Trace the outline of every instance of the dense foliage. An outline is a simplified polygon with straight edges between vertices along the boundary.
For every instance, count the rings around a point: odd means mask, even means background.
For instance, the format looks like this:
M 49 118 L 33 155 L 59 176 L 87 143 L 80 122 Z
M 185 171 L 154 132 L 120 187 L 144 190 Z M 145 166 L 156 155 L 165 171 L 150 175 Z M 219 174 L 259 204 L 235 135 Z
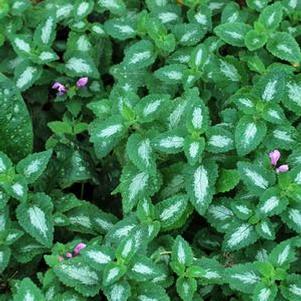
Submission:
M 0 0 L 0 301 L 82 301 L 86 300 L 133 301 L 223 301 L 301 301 L 301 68 L 301 0 L 268 1 L 264 0 L 231 1 L 223 0 L 68 0 Z

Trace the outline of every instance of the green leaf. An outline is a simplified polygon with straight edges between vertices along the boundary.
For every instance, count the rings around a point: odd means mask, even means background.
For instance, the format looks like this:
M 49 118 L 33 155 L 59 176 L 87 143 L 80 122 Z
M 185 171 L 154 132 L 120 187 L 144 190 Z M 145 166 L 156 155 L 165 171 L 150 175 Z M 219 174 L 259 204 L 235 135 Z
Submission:
M 291 149 L 295 146 L 298 134 L 295 128 L 291 126 L 278 126 L 277 128 L 271 131 L 268 137 L 269 148 L 273 148 L 274 147 L 286 149 Z
M 181 24 L 177 24 L 174 26 L 172 31 L 175 36 L 177 40 L 179 45 L 190 46 L 197 44 L 204 36 L 205 35 L 205 31 L 202 27 L 197 24 L 189 23 L 183 23 Z
M 36 29 L 34 33 L 34 42 L 36 46 L 40 48 L 44 46 L 50 47 L 52 44 L 55 38 L 56 34 L 56 19 L 55 15 L 51 14 L 50 15 L 49 15 L 42 21 L 40 23 Z
M 182 82 L 184 75 L 184 71 L 186 70 L 186 66 L 182 64 L 172 64 L 163 67 L 159 69 L 154 72 L 154 76 L 162 81 L 167 83 L 168 84 L 177 84 L 181 82 Z
M 105 32 L 115 39 L 120 40 L 124 40 L 128 39 L 133 38 L 136 36 L 136 27 L 134 23 L 130 18 L 123 19 L 119 19 L 115 18 L 116 19 L 111 19 L 107 20 L 104 24 Z M 101 1 L 105 1 L 107 0 L 103 0 Z
M 11 167 L 12 169 L 12 163 L 9 157 L 4 153 L 0 151 L 0 173 L 4 173 L 8 172 Z
M 296 255 L 293 245 L 294 244 L 290 241 L 284 241 L 280 243 L 271 251 L 269 258 L 274 267 L 284 267 L 296 260 L 295 254 Z
M 271 103 L 265 107 L 263 112 L 262 113 L 262 117 L 267 121 L 274 124 L 282 124 L 287 123 L 287 120 L 283 110 L 278 104 Z
M 19 162 L 16 167 L 17 172 L 25 177 L 27 183 L 34 183 L 42 174 L 46 168 L 52 154 L 52 150 L 42 152 L 33 154 L 28 156 Z
M 140 122 L 144 123 L 146 122 L 150 122 L 160 118 L 165 109 L 170 103 L 170 98 L 168 94 L 149 94 L 141 99 L 137 104 L 135 107 L 135 111 L 137 114 Z
M 54 228 L 53 230 L 52 212 L 53 206 L 50 197 L 43 193 L 36 193 L 31 196 L 30 201 L 22 203 L 17 207 L 16 211 L 17 217 L 19 224 L 23 227 L 25 231 L 42 244 L 47 247 L 51 247 L 52 245 Z
M 275 187 L 273 187 L 264 191 L 262 195 L 260 196 L 260 200 L 258 204 L 258 210 L 261 215 L 266 216 L 270 216 L 277 215 L 283 212 L 288 204 L 288 199 L 282 196 L 281 197 L 281 193 L 279 189 Z
M 111 117 L 105 121 L 96 119 L 89 125 L 90 140 L 94 145 L 94 147 L 97 157 L 101 158 L 106 156 L 119 142 L 124 134 L 126 129 L 124 125 L 121 117 L 116 115 Z
M 150 282 L 145 282 L 147 283 L 140 284 L 138 288 L 137 300 L 146 300 L 150 299 L 153 301 L 170 301 L 170 299 L 166 292 L 165 291 L 160 285 L 154 284 Z
M 100 288 L 101 284 L 101 279 L 99 273 L 94 270 L 90 267 L 82 263 L 80 258 L 75 258 L 71 260 L 65 260 L 59 264 L 54 267 L 53 270 L 55 274 L 64 285 L 74 288 L 76 291 L 87 297 L 94 296 L 99 293 Z
M 126 6 L 123 0 L 114 0 L 110 1 L 104 0 L 98 0 L 97 2 L 100 8 L 108 10 L 113 14 L 120 15 L 124 14 L 126 11 Z
M 227 23 L 216 26 L 214 30 L 215 34 L 224 41 L 229 44 L 233 46 L 241 47 L 245 46 L 244 43 L 244 38 L 248 31 L 252 29 L 251 26 L 243 23 L 238 22 L 234 22 L 232 23 Z
M 34 83 L 34 82 L 38 80 L 41 74 L 41 69 L 37 66 L 32 64 L 25 61 L 16 67 L 15 72 L 15 80 L 16 86 L 20 91 L 24 91 L 31 87 Z
M 248 6 L 249 7 L 255 10 L 261 12 L 263 8 L 267 6 L 269 1 L 267 0 L 248 0 L 246 1 Z
M 154 52 L 154 47 L 152 43 L 150 41 L 146 40 L 142 40 L 130 46 L 125 52 L 125 57 L 123 61 L 123 62 L 125 66 L 128 70 L 135 70 L 147 67 L 153 64 L 156 58 L 156 56 Z
M 104 246 L 93 245 L 89 246 L 88 246 L 82 250 L 80 252 L 83 262 L 87 264 L 92 268 L 98 271 L 103 271 L 104 268 L 106 264 L 113 261 L 114 257 L 114 253 L 112 249 L 108 247 Z
M 230 268 L 226 269 L 226 276 L 227 281 L 232 289 L 240 291 L 244 293 L 249 294 L 253 293 L 254 290 L 256 286 L 260 281 L 260 277 L 258 272 L 257 271 L 255 264 L 249 263 L 245 263 L 247 264 L 238 264 Z
M 83 0 L 78 0 L 75 2 L 74 13 L 76 19 L 81 19 L 87 16 L 92 12 L 94 4 L 94 1 L 89 0 L 81 1 Z
M 205 148 L 205 142 L 204 138 L 194 139 L 188 136 L 188 137 L 185 138 L 184 145 L 184 152 L 185 154 L 189 164 L 193 166 L 193 165 L 197 164 L 200 160 L 203 152 Z
M 301 53 L 300 48 L 298 44 L 294 38 L 289 33 L 281 32 L 277 32 L 279 33 L 274 33 L 267 43 L 267 49 L 275 56 L 283 60 L 293 63 L 299 63 L 301 60 Z
M 288 276 L 283 283 L 282 281 L 281 290 L 281 292 L 284 297 L 288 300 L 293 301 L 299 301 L 301 296 L 301 279 L 300 275 L 294 274 L 290 275 L 288 275 Z
M 108 301 L 127 301 L 128 299 L 131 295 L 131 288 L 128 282 L 122 281 L 120 281 L 108 287 L 105 287 L 104 289 L 104 293 L 108 299 Z
M 282 99 L 282 103 L 285 107 L 299 116 L 301 115 L 301 84 L 300 80 L 292 80 L 294 79 L 290 80 L 286 83 L 285 96 L 285 97 L 286 98 Z
M 206 164 L 201 164 L 200 166 L 192 168 L 190 171 L 189 177 L 187 177 L 186 184 L 186 189 L 189 195 L 191 202 L 199 214 L 202 215 L 205 213 L 210 203 L 211 203 L 214 192 L 214 186 L 217 176 L 217 167 L 215 163 L 210 162 Z
M 255 288 L 254 291 L 252 301 L 274 301 L 276 297 L 278 289 L 276 285 L 274 284 L 270 286 L 267 285 L 263 283 L 259 283 Z
M 10 260 L 11 252 L 10 248 L 6 246 L 0 246 L 0 271 L 2 274 L 8 265 Z
M 268 37 L 265 33 L 260 33 L 254 30 L 250 30 L 245 36 L 245 44 L 247 48 L 251 51 L 253 51 L 263 47 L 266 44 Z
M 144 256 L 136 256 L 130 269 L 127 275 L 132 279 L 139 282 L 147 281 L 153 279 L 162 275 L 160 268 L 150 259 Z
M 244 183 L 249 191 L 259 195 L 264 192 L 267 188 L 275 182 L 275 175 L 271 172 L 267 170 L 262 166 L 260 166 L 246 162 L 238 162 L 237 164 L 241 179 Z
M 105 267 L 104 271 L 103 272 L 103 285 L 106 286 L 110 285 L 118 281 L 126 272 L 126 267 L 122 265 L 118 265 L 117 263 L 113 262 L 112 263 L 108 263 Z
M 275 230 L 272 223 L 268 220 L 264 220 L 257 224 L 256 225 L 256 230 L 259 235 L 265 239 L 270 240 L 274 240 L 275 238 Z
M 24 278 L 20 283 L 20 285 L 15 296 L 14 297 L 14 301 L 22 301 L 26 300 L 37 301 L 44 301 L 45 299 L 40 290 L 29 278 Z
M 295 206 L 288 207 L 286 211 L 281 214 L 281 218 L 283 221 L 283 222 L 287 224 L 290 229 L 292 229 L 298 233 L 301 233 L 301 210 L 300 206 L 293 205 Z
M 152 172 L 156 169 L 156 165 L 155 158 L 154 156 L 152 147 L 149 138 L 144 138 L 139 134 L 132 134 L 129 138 L 127 142 L 126 149 L 127 154 L 129 158 L 132 162 L 139 170 L 144 171 Z
M 24 177 L 20 176 L 16 176 L 14 179 L 13 183 L 5 183 L 3 186 L 7 194 L 16 199 L 22 202 L 23 200 L 24 202 L 27 198 L 27 194 L 28 190 L 27 183 Z
M 27 35 L 15 35 L 11 38 L 11 42 L 14 49 L 16 53 L 22 57 L 27 58 L 29 58 L 32 54 L 32 50 L 31 41 Z
M 86 76 L 90 77 L 97 78 L 99 77 L 99 73 L 93 59 L 86 54 L 83 54 L 79 52 L 73 52 L 75 53 L 70 53 L 68 54 L 68 58 L 65 59 L 64 69 L 67 76 L 74 77 L 79 77 Z
M 193 260 L 193 253 L 191 248 L 188 242 L 184 240 L 181 236 L 177 236 L 172 247 L 171 261 L 174 263 L 172 264 L 178 268 L 175 271 L 177 274 L 179 269 L 184 271 L 185 267 L 189 266 L 192 264 Z
M 209 284 L 223 283 L 225 281 L 224 276 L 225 267 L 216 260 L 212 258 L 201 257 L 203 258 L 197 260 L 198 268 L 201 268 L 203 271 L 200 276 L 200 280 L 204 283 Z
M 235 188 L 239 182 L 240 180 L 240 175 L 238 171 L 234 169 L 221 169 L 219 173 L 219 176 L 216 185 L 216 192 L 219 193 L 224 193 L 229 191 Z
M 65 121 L 51 121 L 53 122 L 48 122 L 47 125 L 51 130 L 54 133 L 59 135 L 62 134 L 71 134 L 73 133 L 72 126 L 69 122 Z
M 258 20 L 267 30 L 274 31 L 276 30 L 282 20 L 282 6 L 280 2 L 277 2 L 270 5 L 263 9 L 263 11 L 261 12 Z
M 251 224 L 245 223 L 234 223 L 228 230 L 228 231 L 225 236 L 223 245 L 225 250 L 229 250 L 231 251 L 238 250 L 242 248 L 246 247 L 254 243 L 258 238 L 257 234 L 254 228 Z
M 216 126 L 210 128 L 206 131 L 207 141 L 207 150 L 213 153 L 222 153 L 234 149 L 234 141 L 232 133 L 226 129 L 221 126 L 216 125 Z
M 235 143 L 238 155 L 243 156 L 247 154 L 256 149 L 258 145 L 262 142 L 266 134 L 267 130 L 265 123 L 260 120 L 254 120 L 254 118 L 250 116 L 243 116 L 239 121 L 236 126 L 235 131 Z
M 167 230 L 176 228 L 178 224 L 187 213 L 189 208 L 187 195 L 179 194 L 180 195 L 175 195 L 162 201 L 157 204 L 156 205 L 156 210 L 158 213 L 160 223 L 161 221 L 161 226 L 162 230 Z
M 193 278 L 187 278 L 181 277 L 177 279 L 176 284 L 177 291 L 179 295 L 182 299 L 183 300 L 191 301 L 193 298 L 193 296 L 197 289 L 197 281 Z
M 185 140 L 181 131 L 173 130 L 163 133 L 162 133 L 153 139 L 152 143 L 154 147 L 154 148 L 164 153 L 171 154 L 173 154 L 178 153 L 183 151 L 184 143 Z

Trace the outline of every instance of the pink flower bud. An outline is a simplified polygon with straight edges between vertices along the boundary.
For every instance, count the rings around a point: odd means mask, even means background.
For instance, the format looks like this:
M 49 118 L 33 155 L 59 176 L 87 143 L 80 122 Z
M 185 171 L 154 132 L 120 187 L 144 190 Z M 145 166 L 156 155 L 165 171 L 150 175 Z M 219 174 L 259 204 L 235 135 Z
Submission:
M 73 257 L 71 253 L 69 252 L 67 252 L 66 255 L 67 258 L 72 258 Z
M 76 85 L 78 88 L 82 88 L 86 86 L 88 82 L 88 77 L 83 77 L 79 79 L 76 83 Z
M 75 256 L 79 254 L 81 250 L 85 248 L 86 246 L 86 244 L 82 243 L 80 243 L 77 245 L 76 246 L 73 251 L 73 252 Z
M 279 151 L 277 150 L 275 150 L 269 153 L 269 155 L 270 161 L 273 166 L 276 166 L 277 163 L 280 158 L 281 155 Z
M 54 89 L 58 91 L 58 94 L 56 94 L 60 96 L 63 95 L 67 92 L 67 88 L 62 84 L 58 82 L 55 82 L 52 87 L 52 89 Z
M 283 173 L 288 171 L 289 170 L 289 166 L 286 164 L 284 165 L 282 165 L 277 168 L 276 167 L 276 172 L 279 173 Z

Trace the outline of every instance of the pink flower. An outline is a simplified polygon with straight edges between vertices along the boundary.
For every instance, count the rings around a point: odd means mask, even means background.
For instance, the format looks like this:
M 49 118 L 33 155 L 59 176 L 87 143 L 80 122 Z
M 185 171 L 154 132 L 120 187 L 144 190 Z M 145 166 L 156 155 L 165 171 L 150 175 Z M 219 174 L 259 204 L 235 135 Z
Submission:
M 55 82 L 52 87 L 52 89 L 54 89 L 58 91 L 58 95 L 57 93 L 58 96 L 64 95 L 67 91 L 67 88 L 62 84 L 58 82 Z
M 67 252 L 66 255 L 67 258 L 72 258 L 73 257 L 71 253 L 69 252 Z
M 86 244 L 82 243 L 78 243 L 80 244 L 77 244 L 73 251 L 73 252 L 75 256 L 79 254 L 81 250 L 85 248 L 86 246 Z
M 83 77 L 79 79 L 76 83 L 76 85 L 78 88 L 82 88 L 86 86 L 88 82 L 88 77 Z
M 269 153 L 269 155 L 270 161 L 273 166 L 276 166 L 278 161 L 279 160 L 281 155 L 279 151 L 277 150 L 275 150 Z
M 280 165 L 277 169 L 276 167 L 276 172 L 279 173 L 283 173 L 288 171 L 289 170 L 289 166 L 286 164 L 284 165 Z

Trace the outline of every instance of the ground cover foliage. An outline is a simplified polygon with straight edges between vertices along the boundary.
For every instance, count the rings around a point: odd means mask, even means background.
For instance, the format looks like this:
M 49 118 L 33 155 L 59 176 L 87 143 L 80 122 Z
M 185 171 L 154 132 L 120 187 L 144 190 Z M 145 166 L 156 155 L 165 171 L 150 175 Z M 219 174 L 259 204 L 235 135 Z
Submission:
M 219 0 L 52 0 L 40 1 L 18 0 L 0 0 L 0 301 L 82 301 L 86 300 L 133 301 L 210 301 L 301 301 L 301 136 L 300 132 L 301 98 L 300 52 L 301 30 L 301 0 L 270 1 L 266 0 L 229 1 Z

